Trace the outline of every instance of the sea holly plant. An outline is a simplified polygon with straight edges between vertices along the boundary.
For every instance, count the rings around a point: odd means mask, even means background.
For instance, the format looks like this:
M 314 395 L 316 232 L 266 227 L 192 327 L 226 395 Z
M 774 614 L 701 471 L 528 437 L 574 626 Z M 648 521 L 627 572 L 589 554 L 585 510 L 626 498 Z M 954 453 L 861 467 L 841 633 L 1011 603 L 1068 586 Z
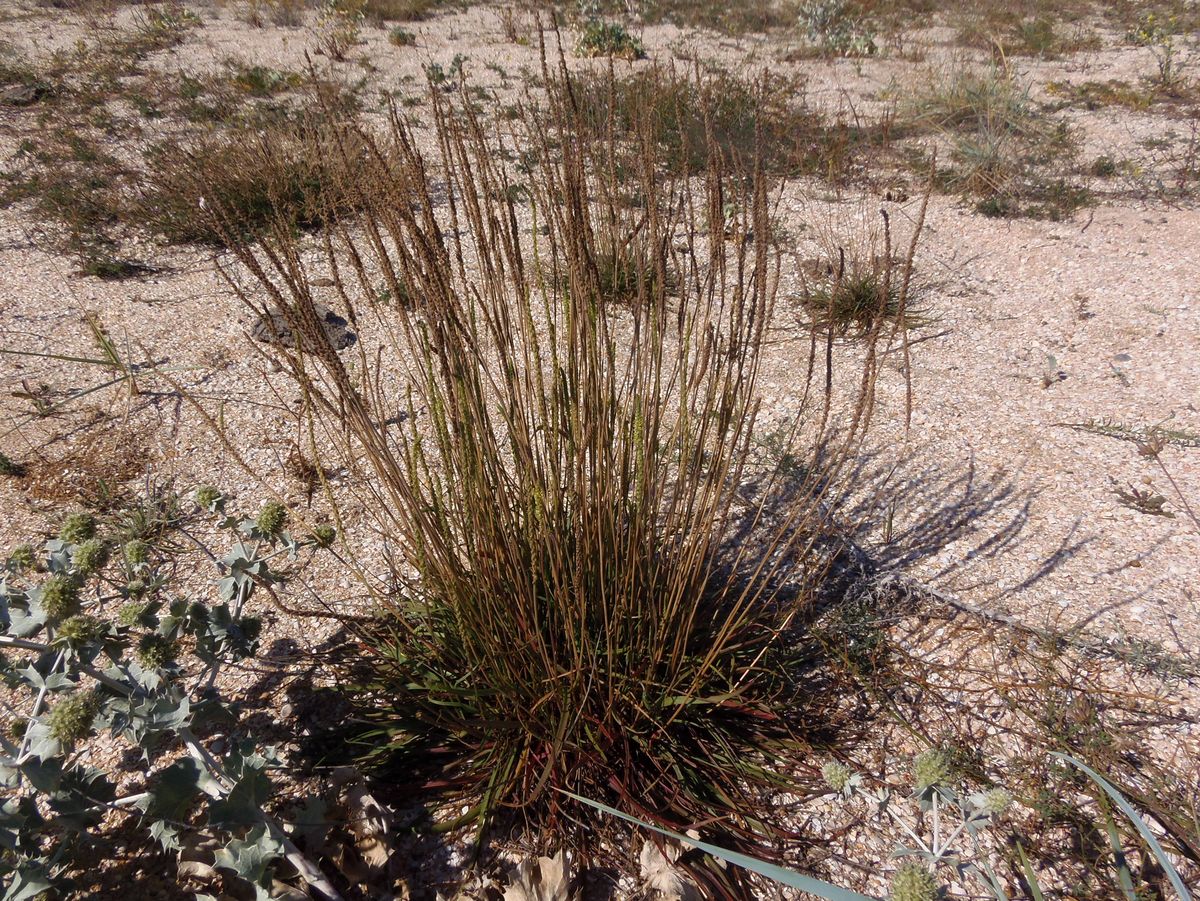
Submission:
M 9 798 L 0 807 L 0 874 L 7 901 L 36 897 L 48 888 L 68 888 L 72 852 L 81 838 L 115 810 L 138 818 L 165 849 L 177 851 L 200 842 L 213 849 L 213 872 L 265 900 L 277 878 L 298 874 L 319 897 L 340 897 L 318 868 L 304 857 L 264 807 L 272 791 L 271 771 L 282 764 L 274 749 L 258 747 L 251 739 L 233 742 L 220 754 L 206 746 L 194 731 L 214 720 L 236 728 L 238 713 L 219 692 L 217 678 L 224 665 L 256 656 L 263 624 L 247 607 L 258 589 L 270 590 L 282 580 L 274 566 L 332 545 L 332 530 L 322 526 L 301 540 L 287 532 L 288 509 L 269 502 L 252 518 L 227 513 L 225 498 L 213 488 L 200 488 L 193 497 L 196 507 L 232 538 L 229 553 L 220 558 L 203 546 L 218 569 L 212 598 L 184 597 L 172 591 L 173 550 L 155 547 L 143 537 L 115 538 L 88 514 L 71 514 L 39 553 L 26 544 L 9 555 L 0 576 L 0 674 L 13 698 L 28 698 L 23 708 L 1 701 L 8 720 L 7 734 L 0 734 L 0 782 Z M 90 745 L 99 739 L 140 751 L 144 779 L 131 792 L 110 773 L 89 763 Z
M 998 899 L 1006 897 L 978 839 L 979 834 L 1000 817 L 1012 802 L 1008 792 L 999 787 L 964 795 L 957 789 L 954 768 L 948 754 L 940 749 L 930 749 L 915 757 L 912 764 L 913 789 L 908 799 L 915 802 L 922 815 L 913 817 L 896 809 L 896 793 L 886 786 L 875 791 L 865 786 L 861 778 L 841 763 L 828 763 L 822 769 L 823 777 L 830 788 L 845 798 L 858 794 L 875 806 L 879 816 L 888 816 L 912 842 L 897 845 L 892 856 L 905 859 L 892 877 L 892 894 L 896 901 L 933 901 L 939 891 L 935 872 L 940 864 L 953 868 L 960 879 L 969 876 L 981 882 Z

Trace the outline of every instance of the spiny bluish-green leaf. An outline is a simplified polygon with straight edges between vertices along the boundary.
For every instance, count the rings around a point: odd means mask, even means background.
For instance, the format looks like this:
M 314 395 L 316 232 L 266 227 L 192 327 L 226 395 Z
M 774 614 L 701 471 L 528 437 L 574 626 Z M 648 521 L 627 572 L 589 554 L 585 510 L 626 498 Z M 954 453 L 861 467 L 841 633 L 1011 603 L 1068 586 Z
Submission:
M 269 866 L 282 854 L 282 844 L 269 833 L 268 827 L 263 823 L 248 832 L 244 839 L 233 839 L 223 848 L 216 852 L 215 859 L 216 866 L 233 871 L 241 878 L 258 887 L 265 885 L 268 878 Z
M 3 901 L 28 901 L 36 898 L 52 886 L 48 873 L 40 862 L 23 859 L 18 865 L 3 897 Z
M 47 761 L 62 756 L 64 749 L 62 743 L 51 734 L 50 728 L 45 722 L 34 721 L 27 727 L 25 736 L 28 744 L 28 752 L 39 761 Z
M 201 791 L 202 768 L 192 757 L 183 757 L 162 771 L 140 806 L 148 816 L 157 819 L 166 819 L 178 822 L 186 821 L 190 808 Z
M 226 762 L 226 772 L 236 782 L 226 797 L 212 802 L 209 809 L 209 823 L 220 828 L 233 828 L 260 823 L 263 817 L 262 807 L 270 793 L 272 784 L 265 771 L 270 762 L 266 757 L 253 751 L 246 753 L 248 749 L 244 746 L 232 752 Z
M 150 824 L 149 831 L 151 836 L 167 851 L 178 851 L 182 847 L 179 837 L 179 829 L 173 825 L 161 820 L 156 820 Z
M 35 689 L 40 690 L 44 689 L 52 692 L 74 690 L 78 685 L 64 672 L 53 672 L 44 678 L 35 666 L 29 666 L 18 671 L 22 678 Z

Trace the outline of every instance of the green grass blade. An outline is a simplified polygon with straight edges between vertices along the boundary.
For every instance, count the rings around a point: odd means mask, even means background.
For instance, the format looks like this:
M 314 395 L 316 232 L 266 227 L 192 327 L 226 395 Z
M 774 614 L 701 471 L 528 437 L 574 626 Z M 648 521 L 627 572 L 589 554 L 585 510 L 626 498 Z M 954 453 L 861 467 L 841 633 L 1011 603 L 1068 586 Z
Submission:
M 564 795 L 630 823 L 653 831 L 700 850 L 714 857 L 744 868 L 782 884 L 816 895 L 829 901 L 879 901 L 873 897 L 858 893 L 757 859 L 740 853 L 731 851 L 660 828 L 610 807 L 564 790 Z
M 1036 873 L 1033 868 L 1022 845 L 1018 840 L 1017 845 L 1017 849 L 1025 876 L 1033 901 L 1044 901 L 1044 897 L 1039 884 Z
M 107 367 L 111 365 L 109 360 L 75 356 L 63 354 L 17 350 L 6 348 L 0 348 L 0 354 L 45 358 L 65 362 L 72 362 L 90 365 L 97 365 Z
M 1105 811 L 1105 822 L 1106 830 L 1114 856 L 1114 865 L 1117 871 L 1118 879 L 1122 889 L 1129 901 L 1138 901 L 1133 881 L 1121 843 L 1114 819 L 1110 811 Z
M 1147 825 L 1141 817 L 1120 792 L 1099 774 L 1082 762 L 1066 754 L 1052 751 L 1052 755 L 1078 768 L 1090 777 L 1111 798 L 1133 823 L 1161 865 L 1181 901 L 1191 901 L 1191 896 L 1176 869 Z

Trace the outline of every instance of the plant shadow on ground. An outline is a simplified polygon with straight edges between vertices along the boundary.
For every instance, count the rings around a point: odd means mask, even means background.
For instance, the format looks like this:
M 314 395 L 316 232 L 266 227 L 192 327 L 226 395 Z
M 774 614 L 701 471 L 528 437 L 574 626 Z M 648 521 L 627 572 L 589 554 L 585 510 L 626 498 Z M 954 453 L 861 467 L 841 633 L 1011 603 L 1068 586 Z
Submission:
M 331 674 L 341 678 L 355 671 L 355 637 L 343 627 L 333 627 L 326 638 L 310 646 L 293 639 L 277 639 L 259 659 L 265 670 L 240 696 L 240 704 L 247 712 L 238 728 L 268 744 L 290 742 L 297 748 L 289 763 L 292 779 L 307 786 L 309 794 L 330 799 L 339 776 L 359 764 L 365 749 L 360 740 L 362 727 L 338 685 L 330 682 Z M 329 847 L 354 846 L 353 831 L 346 817 L 329 817 L 315 833 L 310 822 L 304 824 L 317 839 L 298 840 L 302 847 L 322 862 L 328 876 L 344 884 L 346 899 L 372 899 L 381 891 L 399 891 L 415 901 L 430 901 L 453 889 L 473 859 L 463 852 L 464 845 L 439 831 L 427 805 L 428 792 L 409 771 L 398 771 L 373 774 L 370 784 L 371 792 L 388 806 L 390 817 L 386 867 L 355 884 L 355 876 L 362 876 L 363 864 L 348 850 L 330 856 Z
M 1166 834 L 1171 849 L 1191 865 L 1200 862 L 1200 827 L 1189 813 L 1193 774 L 1173 762 L 1194 716 L 1178 708 L 1178 690 L 1200 672 L 1190 647 L 1169 648 L 1137 637 L 1116 642 L 1088 631 L 1094 617 L 1072 616 L 1069 608 L 1008 614 L 1003 603 L 1050 575 L 1086 549 L 1096 537 L 1070 524 L 1057 547 L 1031 563 L 1011 588 L 971 574 L 973 563 L 1003 555 L 1013 560 L 1029 527 L 1035 491 L 1017 488 L 1005 475 L 980 476 L 973 465 L 956 472 L 918 463 L 899 467 L 878 454 L 858 476 L 865 500 L 846 506 L 846 521 L 857 524 L 834 607 L 825 627 L 830 649 L 841 656 L 845 674 L 878 705 L 866 705 L 878 725 L 900 728 L 900 747 L 912 743 L 949 750 L 960 776 L 981 787 L 1002 786 L 1021 802 L 1021 812 L 1007 821 L 999 850 L 1016 885 L 1024 879 L 1018 846 L 1042 869 L 1093 897 L 1122 897 L 1117 880 L 1104 878 L 1114 865 L 1102 817 L 1107 802 L 1086 779 L 1049 759 L 1051 751 L 1066 750 L 1101 772 Z M 989 599 L 982 607 L 902 574 L 929 559 L 941 565 L 933 579 L 951 578 L 963 592 L 984 591 Z M 1166 891 L 1163 872 L 1127 825 L 1127 841 L 1140 850 L 1129 856 L 1134 881 Z M 865 761 L 862 769 L 880 779 L 890 774 Z M 941 553 L 952 545 L 961 548 L 945 563 Z
M 900 699 L 906 713 L 921 707 L 903 698 L 908 690 L 932 693 L 912 669 L 932 662 L 950 672 L 955 664 L 941 662 L 945 655 L 958 653 L 961 636 L 997 624 L 942 604 L 938 598 L 887 580 L 959 541 L 973 537 L 974 547 L 962 555 L 969 575 L 969 561 L 1013 552 L 1027 527 L 1034 492 L 1018 489 L 1005 475 L 981 475 L 972 465 L 954 473 L 929 465 L 902 472 L 882 454 L 863 454 L 856 464 L 854 483 L 864 488 L 864 497 L 845 506 L 844 521 L 851 525 L 844 548 L 831 548 L 835 561 L 823 592 L 793 632 L 791 642 L 804 650 L 809 665 L 795 673 L 810 701 L 827 695 L 828 704 L 817 703 L 826 725 L 808 736 L 811 750 L 868 746 L 868 736 L 896 724 L 886 707 L 872 703 L 837 709 L 851 682 Z M 257 710 L 244 723 L 266 739 L 296 735 L 297 729 L 274 720 L 282 692 L 292 707 L 291 722 L 304 725 L 299 764 L 305 776 L 356 762 L 363 750 L 351 707 L 337 693 L 316 686 L 335 671 L 354 672 L 353 637 L 340 629 L 315 647 L 302 650 L 290 640 L 277 643 L 263 660 L 278 659 L 278 670 L 264 676 L 246 692 L 246 707 Z M 420 865 L 393 871 L 415 898 L 434 896 L 429 876 L 466 876 L 466 870 L 450 866 L 455 843 L 439 832 L 432 814 L 437 799 L 436 757 L 427 773 L 390 765 L 371 774 L 372 792 L 400 813 L 403 826 L 390 837 L 394 853 Z M 814 480 L 798 475 L 792 460 L 767 461 L 784 473 L 772 489 L 776 505 L 765 507 L 765 516 L 780 514 L 802 493 L 812 491 Z M 501 847 L 526 847 L 520 817 L 500 820 L 485 839 L 477 858 L 484 869 L 496 866 L 492 852 Z M 948 742 L 945 718 L 953 708 L 937 697 L 922 710 L 929 722 L 914 722 L 923 740 L 937 747 Z M 1060 831 L 1066 829 L 1085 841 L 1096 824 L 1068 805 L 1045 812 Z M 964 759 L 962 772 L 986 785 L 995 777 L 995 760 Z M 787 860 L 819 858 L 820 842 L 795 835 Z M 1078 540 L 1039 564 L 1035 578 L 1046 576 L 1082 547 Z M 1045 703 L 1053 692 L 1070 687 L 1069 678 L 1030 689 L 1028 701 Z M 1038 859 L 1061 864 L 1062 844 L 1049 842 L 1031 849 Z M 919 511 L 901 526 L 889 527 L 890 512 L 877 501 L 885 494 L 892 509 Z M 1035 769 L 1031 753 L 1020 773 L 1032 790 L 1046 774 Z M 1062 728 L 1051 704 L 1039 712 L 1032 702 L 1028 711 L 1051 727 Z M 588 897 L 610 897 L 615 890 L 615 872 L 599 878 L 606 885 Z M 735 526 L 729 537 L 730 549 L 739 547 L 750 531 Z M 929 641 L 930 623 L 952 624 L 945 636 Z M 766 472 L 746 490 L 757 491 L 776 473 Z M 781 570 L 777 587 L 786 604 L 787 572 Z M 1076 741 L 1072 751 L 1086 753 L 1088 746 Z M 1033 798 L 1044 807 L 1044 787 Z M 807 769 L 811 762 L 798 758 L 798 768 Z M 917 652 L 909 639 L 922 641 Z
M 828 694 L 824 731 L 809 735 L 812 750 L 835 748 L 853 757 L 874 742 L 868 737 L 896 727 L 898 713 L 916 733 L 918 743 L 950 748 L 962 777 L 984 786 L 1003 782 L 1028 808 L 1023 820 L 1012 822 L 1007 853 L 1010 857 L 1017 839 L 1038 864 L 1086 882 L 1082 864 L 1098 865 L 1106 847 L 1086 800 L 1067 801 L 1070 791 L 1086 792 L 1087 785 L 1039 760 L 1037 748 L 1064 747 L 1082 756 L 1106 761 L 1115 781 L 1126 771 L 1124 789 L 1161 814 L 1168 783 L 1156 786 L 1128 778 L 1128 764 L 1111 756 L 1116 747 L 1109 714 L 1135 715 L 1131 705 L 1115 706 L 1116 693 L 1094 682 L 1080 663 L 1106 652 L 1079 646 L 1069 628 L 1055 635 L 954 607 L 935 592 L 902 581 L 901 573 L 961 541 L 972 543 L 946 571 L 969 577 L 971 562 L 1015 551 L 1027 529 L 1034 491 L 1018 489 L 1004 474 L 981 475 L 973 465 L 954 472 L 931 465 L 900 469 L 882 453 L 863 453 L 853 481 L 864 489 L 861 499 L 848 499 L 842 516 L 849 528 L 821 596 L 792 634 L 792 643 L 804 650 L 810 666 L 796 672 L 810 698 Z M 266 739 L 301 736 L 297 764 L 304 779 L 359 761 L 363 748 L 351 706 L 325 684 L 330 673 L 355 671 L 354 637 L 340 628 L 315 647 L 303 649 L 291 640 L 278 641 L 263 659 L 277 664 L 246 691 L 245 706 L 253 711 L 243 724 Z M 476 860 L 435 824 L 437 758 L 427 772 L 390 766 L 372 772 L 371 791 L 400 815 L 388 841 L 397 863 L 391 872 L 415 898 L 430 897 L 467 873 Z M 1022 700 L 1022 721 L 1000 730 L 1023 741 L 1021 753 L 1002 761 L 980 750 L 979 718 L 1000 724 L 998 709 L 985 706 L 978 715 L 956 723 L 955 705 L 935 678 L 970 670 L 962 644 L 969 638 L 973 655 L 1008 641 L 1021 648 L 1030 671 L 1004 685 Z M 482 870 L 496 872 L 496 849 L 528 847 L 521 817 L 501 818 L 478 849 Z M 783 510 L 815 483 L 786 459 L 770 463 L 794 477 L 789 485 L 772 487 L 778 506 L 766 508 L 766 517 Z M 1023 586 L 1051 573 L 1086 545 L 1078 538 L 1038 563 Z M 822 843 L 795 835 L 786 860 L 818 861 Z M 601 874 L 588 897 L 612 897 L 616 873 Z M 1082 714 L 1070 699 L 1086 690 L 1096 700 Z M 839 710 L 832 699 L 864 694 L 868 701 Z M 287 723 L 276 719 L 284 697 L 292 709 Z M 728 542 L 736 547 L 749 532 L 735 527 Z M 757 491 L 774 473 L 765 472 L 746 489 Z M 1013 665 L 1011 645 L 996 672 Z M 1148 862 L 1138 871 L 1144 879 L 1156 878 Z M 803 771 L 812 762 L 800 757 L 794 763 Z M 1181 824 L 1167 822 L 1178 835 Z M 1118 666 L 1121 655 L 1107 655 Z

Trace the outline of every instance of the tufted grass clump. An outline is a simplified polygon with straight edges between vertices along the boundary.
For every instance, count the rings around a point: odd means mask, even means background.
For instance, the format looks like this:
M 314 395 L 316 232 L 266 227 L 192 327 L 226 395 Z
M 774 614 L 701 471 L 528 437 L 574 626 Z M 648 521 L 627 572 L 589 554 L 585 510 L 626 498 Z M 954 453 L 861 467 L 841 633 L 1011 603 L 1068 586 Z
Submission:
M 1088 192 L 1070 182 L 1070 166 L 1078 151 L 1077 137 L 1064 120 L 1047 120 L 1031 96 L 1031 88 L 1011 69 L 999 64 L 981 68 L 964 66 L 933 73 L 924 85 L 906 103 L 907 128 L 938 135 L 949 144 L 949 163 L 939 175 L 946 188 L 976 199 L 978 211 L 993 217 L 1025 215 L 1059 219 L 1089 202 Z
M 907 312 L 906 325 L 917 324 L 913 311 L 905 311 L 902 304 L 901 285 L 885 283 L 881 272 L 866 270 L 816 282 L 805 294 L 803 303 L 817 327 L 844 335 L 851 334 L 863 335 L 879 322 L 894 322 Z
M 230 278 L 230 287 L 255 311 L 267 294 L 276 298 L 294 328 L 313 337 L 311 353 L 277 350 L 279 362 L 310 400 L 311 427 L 361 479 L 353 489 L 391 550 L 385 591 L 376 592 L 379 620 L 355 627 L 363 653 L 345 679 L 365 731 L 358 736 L 367 764 L 404 773 L 403 786 L 428 780 L 432 799 L 455 811 L 450 826 L 520 820 L 579 840 L 582 812 L 562 790 L 618 803 L 674 827 L 694 825 L 740 848 L 765 850 L 778 833 L 758 790 L 793 783 L 776 762 L 800 754 L 809 733 L 827 729 L 826 696 L 805 678 L 817 651 L 803 636 L 824 567 L 828 509 L 813 500 L 836 480 L 826 465 L 821 484 L 765 477 L 744 495 L 754 458 L 759 364 L 777 280 L 760 143 L 738 158 L 710 137 L 691 178 L 664 176 L 665 148 L 650 128 L 633 151 L 616 130 L 596 137 L 562 59 L 543 106 L 527 106 L 502 136 L 482 126 L 470 104 L 431 88 L 436 142 L 418 141 L 400 116 L 385 137 L 357 135 L 386 166 L 345 167 L 344 190 L 365 200 L 353 227 L 337 228 L 318 263 L 282 220 L 259 243 L 229 241 L 253 283 Z M 366 355 L 369 378 L 354 376 L 319 331 L 307 262 L 330 272 L 355 321 L 387 323 Z M 815 404 L 798 419 L 816 426 L 791 448 L 797 457 L 840 460 L 863 418 L 826 432 Z M 738 878 L 698 859 L 690 864 L 709 885 Z M 405 285 L 422 285 L 419 301 L 405 308 L 385 302 Z M 514 191 L 507 160 L 522 160 L 529 197 Z M 447 229 L 436 196 L 454 196 L 458 226 Z M 739 211 L 738 241 L 726 237 L 726 207 Z M 606 262 L 613 247 L 634 248 L 616 269 Z M 865 400 L 856 392 L 847 401 L 851 415 Z
M 613 81 L 604 73 L 580 76 L 575 85 L 576 97 L 589 132 L 601 140 L 610 129 L 636 145 L 643 135 L 652 133 L 661 144 L 660 163 L 672 174 L 702 171 L 707 163 L 709 144 L 714 142 L 723 158 L 748 167 L 756 154 L 765 171 L 780 176 L 816 175 L 838 182 L 849 173 L 852 161 L 871 148 L 882 146 L 887 134 L 873 126 L 829 122 L 806 102 L 803 83 L 776 75 L 756 80 L 719 67 L 702 76 L 670 66 L 654 64 Z
M 24 475 L 24 467 L 19 463 L 13 460 L 1 451 L 0 453 L 0 475 L 18 478 Z
M 282 212 L 300 229 L 315 228 L 350 207 L 331 196 L 337 176 L 329 171 L 329 162 L 336 158 L 329 144 L 332 133 L 315 120 L 274 126 L 257 135 L 242 133 L 205 137 L 190 145 L 162 143 L 147 153 L 147 187 L 137 207 L 135 220 L 170 243 L 197 243 L 215 245 L 223 243 L 222 233 L 209 225 L 201 209 L 213 204 L 225 211 L 230 220 L 229 228 L 251 235 L 263 229 Z M 264 165 L 263 145 L 271 146 L 270 167 Z

